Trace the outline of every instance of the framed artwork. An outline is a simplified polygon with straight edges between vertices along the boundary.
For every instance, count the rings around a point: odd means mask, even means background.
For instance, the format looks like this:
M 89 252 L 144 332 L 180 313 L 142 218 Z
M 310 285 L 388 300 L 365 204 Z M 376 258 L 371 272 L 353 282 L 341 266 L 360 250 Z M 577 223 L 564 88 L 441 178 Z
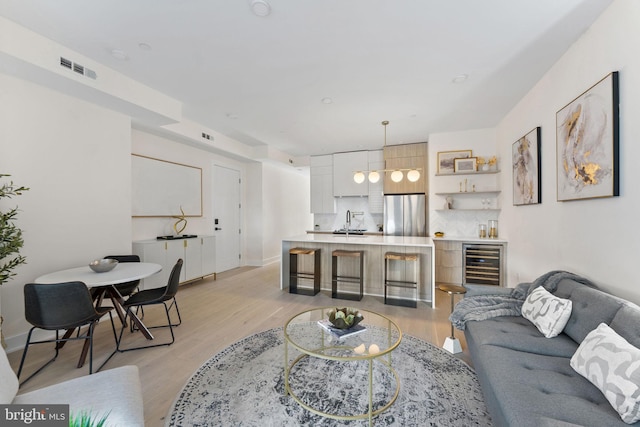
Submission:
M 454 159 L 459 158 L 470 158 L 472 155 L 472 150 L 460 150 L 456 151 L 437 152 L 438 167 L 437 174 L 454 174 Z
M 477 171 L 477 157 L 470 157 L 466 158 L 454 158 L 454 173 L 468 173 Z
M 556 113 L 557 173 L 557 201 L 564 201 L 619 196 L 619 111 L 618 72 L 612 72 Z
M 541 138 L 541 128 L 537 127 L 521 138 L 512 144 L 513 189 L 513 205 L 517 206 L 522 205 L 541 204 L 541 160 L 540 156 Z

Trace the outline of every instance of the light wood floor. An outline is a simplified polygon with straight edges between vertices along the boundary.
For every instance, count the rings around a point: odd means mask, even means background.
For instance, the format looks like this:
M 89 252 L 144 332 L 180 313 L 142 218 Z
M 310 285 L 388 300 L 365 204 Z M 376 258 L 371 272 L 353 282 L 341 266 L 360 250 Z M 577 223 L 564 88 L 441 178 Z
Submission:
M 327 306 L 354 306 L 387 315 L 399 325 L 403 332 L 441 346 L 450 332 L 448 317 L 450 310 L 449 295 L 436 290 L 436 310 L 421 302 L 416 309 L 384 305 L 381 297 L 366 297 L 360 302 L 331 299 L 330 292 L 324 291 L 314 297 L 290 294 L 279 289 L 279 263 L 259 268 L 242 268 L 219 274 L 217 280 L 207 279 L 181 286 L 177 296 L 183 322 L 175 331 L 176 341 L 174 345 L 115 354 L 103 369 L 132 364 L 139 366 L 144 400 L 145 425 L 152 427 L 164 425 L 164 417 L 177 394 L 194 371 L 212 356 L 234 342 L 255 333 L 280 326 L 297 313 L 309 308 Z M 62 349 L 57 360 L 20 389 L 20 393 L 88 374 L 88 362 L 82 369 L 76 369 L 81 343 L 69 343 Z M 102 322 L 96 329 L 94 348 L 94 364 L 98 367 L 115 346 L 109 322 Z M 36 345 L 29 350 L 23 378 L 51 356 L 53 351 L 49 345 Z M 160 306 L 145 310 L 144 324 L 151 325 L 165 314 Z M 457 356 L 470 364 L 464 337 L 460 331 L 456 331 L 456 337 L 460 338 L 464 352 Z M 8 355 L 12 365 L 17 372 L 22 351 Z M 163 328 L 152 331 L 159 341 L 168 337 L 168 330 Z M 139 332 L 132 335 L 125 331 L 127 343 L 139 336 Z

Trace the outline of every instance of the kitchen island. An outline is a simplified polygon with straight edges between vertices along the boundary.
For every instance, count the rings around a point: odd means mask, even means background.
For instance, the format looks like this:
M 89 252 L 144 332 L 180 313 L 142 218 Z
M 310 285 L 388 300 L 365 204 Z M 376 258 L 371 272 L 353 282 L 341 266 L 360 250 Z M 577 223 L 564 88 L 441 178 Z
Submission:
M 289 289 L 289 249 L 294 248 L 313 248 L 321 250 L 321 290 L 331 292 L 332 286 L 332 254 L 333 250 L 358 251 L 364 251 L 364 295 L 383 297 L 384 293 L 384 279 L 385 253 L 389 252 L 400 253 L 415 253 L 419 255 L 419 277 L 418 300 L 429 303 L 435 309 L 434 291 L 435 287 L 435 251 L 433 241 L 430 237 L 363 235 L 308 234 L 282 239 L 281 289 Z M 413 273 L 413 266 L 400 263 L 391 263 L 389 274 L 395 277 L 410 277 Z M 299 261 L 299 267 L 301 271 L 313 271 L 313 258 L 308 256 L 300 256 Z M 357 266 L 345 264 L 340 266 L 341 274 L 358 275 Z

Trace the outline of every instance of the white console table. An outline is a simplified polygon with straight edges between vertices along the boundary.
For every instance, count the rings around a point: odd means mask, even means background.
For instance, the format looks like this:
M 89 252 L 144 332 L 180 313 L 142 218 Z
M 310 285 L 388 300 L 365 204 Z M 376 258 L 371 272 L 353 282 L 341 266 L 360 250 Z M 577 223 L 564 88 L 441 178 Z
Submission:
M 180 283 L 190 282 L 216 273 L 215 250 L 215 236 L 198 236 L 194 238 L 186 238 L 167 240 L 152 239 L 133 242 L 133 253 L 139 256 L 142 262 L 156 263 L 162 265 L 162 271 L 158 274 L 143 280 L 142 289 L 148 289 L 166 286 L 169 274 L 178 259 L 183 258 L 184 266 L 181 272 Z

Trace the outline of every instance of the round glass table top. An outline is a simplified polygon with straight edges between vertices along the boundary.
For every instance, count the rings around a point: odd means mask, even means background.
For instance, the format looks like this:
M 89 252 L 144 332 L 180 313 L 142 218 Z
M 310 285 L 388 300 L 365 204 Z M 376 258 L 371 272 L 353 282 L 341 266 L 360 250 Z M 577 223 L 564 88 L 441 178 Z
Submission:
M 285 339 L 300 351 L 311 356 L 328 359 L 341 360 L 373 359 L 391 352 L 401 343 L 402 333 L 398 326 L 390 319 L 378 313 L 357 309 L 364 318 L 358 325 L 350 329 L 342 330 L 346 335 L 341 337 L 327 328 L 329 313 L 339 307 L 331 307 L 315 308 L 302 312 L 293 317 L 285 324 L 284 331 Z

